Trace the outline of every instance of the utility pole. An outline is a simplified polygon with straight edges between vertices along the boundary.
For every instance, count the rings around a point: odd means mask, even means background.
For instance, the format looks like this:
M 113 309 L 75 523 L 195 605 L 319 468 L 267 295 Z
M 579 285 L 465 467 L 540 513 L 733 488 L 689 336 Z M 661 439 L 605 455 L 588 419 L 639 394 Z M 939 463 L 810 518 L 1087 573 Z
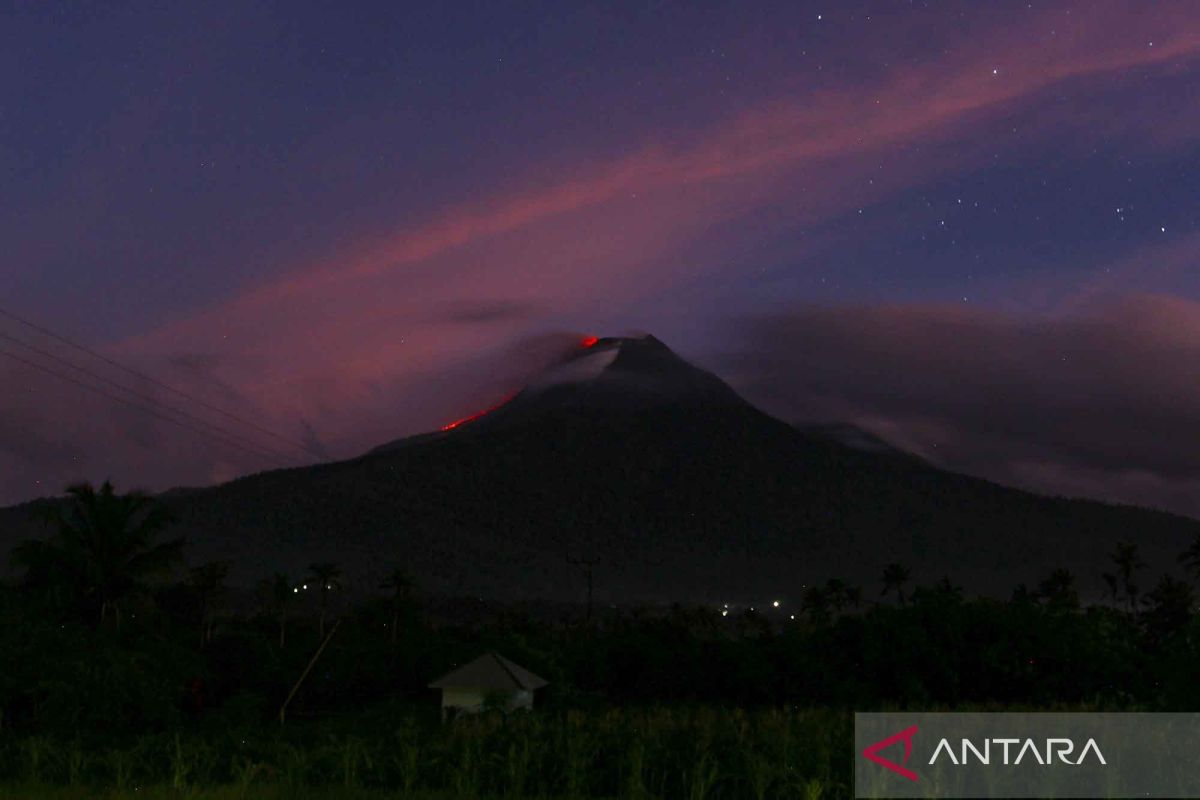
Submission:
M 279 721 L 282 726 L 285 721 L 285 715 L 286 709 L 303 682 L 319 658 L 340 624 L 341 619 L 338 619 L 328 633 L 314 654 L 312 658 L 292 688 L 280 709 L 279 714 Z

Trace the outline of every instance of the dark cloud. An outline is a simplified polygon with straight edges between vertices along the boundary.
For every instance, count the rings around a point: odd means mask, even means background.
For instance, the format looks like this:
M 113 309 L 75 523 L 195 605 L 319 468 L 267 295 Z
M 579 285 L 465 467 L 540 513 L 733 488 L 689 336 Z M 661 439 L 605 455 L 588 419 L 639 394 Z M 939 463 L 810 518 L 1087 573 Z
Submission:
M 224 359 L 214 354 L 196 353 L 180 353 L 168 357 L 167 361 L 171 366 L 197 374 L 208 378 Z
M 302 420 L 303 442 L 308 451 L 317 455 L 324 460 L 330 460 L 333 458 L 329 450 L 321 440 L 313 427 L 308 420 Z
M 95 482 L 110 478 L 125 488 L 164 489 L 174 485 L 201 485 L 236 476 L 244 471 L 286 464 L 247 452 L 273 443 L 247 428 L 211 411 L 204 403 L 223 402 L 229 390 L 213 380 L 174 380 L 191 372 L 175 358 L 167 362 L 179 372 L 161 373 L 188 394 L 188 398 L 171 392 L 156 383 L 133 375 L 97 359 L 85 360 L 74 354 L 73 359 L 86 364 L 87 373 L 75 371 L 59 362 L 40 357 L 29 362 L 0 362 L 0 505 L 61 491 L 68 484 L 85 480 Z M 148 375 L 158 371 L 152 365 L 138 364 L 138 371 Z
M 746 320 L 742 352 L 729 361 L 729 374 L 746 395 L 773 413 L 793 421 L 849 421 L 869 429 L 940 464 L 1035 489 L 1167 507 L 1195 515 L 1200 509 L 1196 499 L 1200 480 L 1200 316 L 1200 305 L 1171 298 L 1141 297 L 1068 319 L 1028 318 L 960 308 L 894 306 L 796 310 Z
M 147 372 L 165 377 L 169 386 L 179 383 L 195 388 L 187 394 L 201 394 L 209 399 L 242 406 L 248 402 L 244 394 L 230 381 L 224 377 L 222 373 L 252 370 L 263 365 L 254 363 L 253 359 L 209 352 L 178 352 L 148 359 Z M 178 399 L 179 395 L 175 392 L 167 391 L 167 399 Z
M 13 460 L 18 464 L 27 466 L 39 463 L 49 463 L 61 466 L 66 465 L 79 458 L 81 451 L 77 444 L 40 432 L 38 426 L 31 424 L 34 420 L 28 415 L 20 413 L 14 407 L 4 406 L 5 413 L 0 414 L 0 457 Z
M 504 322 L 517 322 L 527 320 L 541 313 L 543 309 L 533 304 L 515 301 L 497 301 L 484 303 L 458 304 L 449 307 L 441 316 L 439 321 L 460 324 L 482 324 Z

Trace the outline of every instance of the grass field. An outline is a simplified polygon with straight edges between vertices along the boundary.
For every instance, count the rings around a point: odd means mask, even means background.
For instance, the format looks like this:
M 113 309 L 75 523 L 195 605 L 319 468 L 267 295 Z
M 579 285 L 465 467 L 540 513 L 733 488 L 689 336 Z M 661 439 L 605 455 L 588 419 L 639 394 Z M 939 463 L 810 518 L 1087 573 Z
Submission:
M 93 787 L 69 787 L 41 784 L 16 784 L 0 787 L 0 800 L 178 800 L 185 798 L 196 800 L 389 800 L 395 798 L 412 798 L 416 800 L 448 800 L 453 796 L 446 793 L 430 793 L 406 795 L 383 789 L 349 789 L 337 787 L 313 788 L 304 787 L 297 789 L 280 785 L 271 786 L 192 788 L 181 790 L 165 785 L 141 787 L 122 790 Z
M 701 708 L 468 718 L 445 726 L 423 726 L 410 719 L 401 720 L 390 730 L 372 735 L 312 728 L 222 734 L 203 738 L 166 733 L 111 747 L 38 738 L 0 740 L 0 798 L 220 798 L 611 798 L 815 798 L 848 796 L 851 782 L 849 749 L 852 721 L 850 714 L 827 711 L 770 710 L 757 712 Z
M 42 784 L 16 784 L 0 787 L 0 800 L 180 800 L 184 798 L 191 800 L 456 800 L 464 796 L 451 791 L 419 791 L 411 794 L 396 790 L 334 787 L 306 787 L 294 788 L 281 785 L 227 786 L 179 789 L 164 785 L 141 787 L 124 790 L 96 787 L 66 787 Z M 851 793 L 845 787 L 830 792 L 820 780 L 808 782 L 798 793 L 781 793 L 768 795 L 808 800 L 849 797 Z M 566 795 L 513 795 L 502 791 L 497 793 L 475 796 L 503 798 L 535 797 L 541 800 L 558 800 Z M 714 791 L 714 793 L 693 795 L 697 797 L 746 797 L 737 793 Z

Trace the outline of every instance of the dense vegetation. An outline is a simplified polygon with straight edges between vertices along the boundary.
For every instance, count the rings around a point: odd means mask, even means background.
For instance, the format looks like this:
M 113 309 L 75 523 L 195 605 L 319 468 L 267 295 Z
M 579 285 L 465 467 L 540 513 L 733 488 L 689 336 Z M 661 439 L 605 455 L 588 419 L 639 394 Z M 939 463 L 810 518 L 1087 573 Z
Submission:
M 407 796 L 765 797 L 846 793 L 849 779 L 849 711 L 887 707 L 1094 707 L 1186 710 L 1200 706 L 1200 628 L 1189 582 L 1169 576 L 1151 579 L 1134 544 L 1124 543 L 1110 553 L 1107 603 L 1081 606 L 1072 573 L 1059 569 L 1004 601 L 969 597 L 950 580 L 912 588 L 908 568 L 893 563 L 873 586 L 833 578 L 807 589 L 800 608 L 672 607 L 568 610 L 555 620 L 515 606 L 446 603 L 424 596 L 403 568 L 394 570 L 373 595 L 347 600 L 338 563 L 314 563 L 304 576 L 265 576 L 253 598 L 240 598 L 225 585 L 229 565 L 214 561 L 183 570 L 184 550 L 161 507 L 143 495 L 121 495 L 105 487 L 78 486 L 48 520 L 47 537 L 14 550 L 19 582 L 0 587 L 0 782 L 18 797 L 40 785 L 168 788 L 299 792 L 301 787 L 401 791 Z M 429 680 L 485 649 L 495 649 L 550 680 L 534 714 L 506 719 L 498 713 L 443 726 Z M 330 643 L 280 719 L 280 709 L 325 634 Z M 1181 555 L 1182 569 L 1197 567 L 1198 546 Z

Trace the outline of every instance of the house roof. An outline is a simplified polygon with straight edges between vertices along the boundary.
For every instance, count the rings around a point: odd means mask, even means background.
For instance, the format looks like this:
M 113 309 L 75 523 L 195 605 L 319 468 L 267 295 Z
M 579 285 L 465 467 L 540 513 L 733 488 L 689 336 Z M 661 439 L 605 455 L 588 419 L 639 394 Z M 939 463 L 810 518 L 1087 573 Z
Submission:
M 547 685 L 547 681 L 494 652 L 488 652 L 471 662 L 448 673 L 429 684 L 429 688 L 465 688 L 489 690 L 533 690 Z

